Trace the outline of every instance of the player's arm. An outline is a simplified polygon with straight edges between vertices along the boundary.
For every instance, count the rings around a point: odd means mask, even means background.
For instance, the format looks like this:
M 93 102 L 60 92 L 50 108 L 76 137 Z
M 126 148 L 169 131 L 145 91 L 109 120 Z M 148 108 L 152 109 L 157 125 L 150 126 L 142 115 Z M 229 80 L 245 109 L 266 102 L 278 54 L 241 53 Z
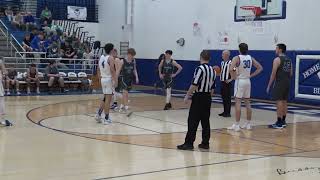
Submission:
M 163 79 L 162 71 L 164 60 L 160 60 L 162 61 L 160 62 L 158 67 L 159 75 L 160 78 Z
M 30 69 L 27 69 L 27 78 L 30 78 Z
M 116 74 L 115 61 L 113 57 L 111 56 L 109 56 L 108 61 L 110 68 L 110 70 L 113 82 L 114 82 L 114 86 L 117 86 L 117 82 L 118 84 L 117 79 L 118 81 Z
M 274 59 L 273 64 L 272 72 L 270 76 L 269 82 L 267 88 L 267 93 L 269 93 L 271 85 L 272 85 L 276 77 L 276 73 L 280 65 L 280 57 L 279 59 L 278 57 Z
M 263 68 L 261 64 L 253 58 L 252 59 L 252 65 L 256 68 L 255 72 L 250 75 L 250 78 L 252 78 L 256 76 L 262 72 L 263 70 Z
M 5 75 L 7 75 L 7 71 L 3 62 L 4 61 L 1 61 L 0 66 L 1 72 Z
M 39 73 L 38 68 L 36 68 L 36 72 L 35 79 L 39 79 L 38 74 Z
M 194 91 L 198 88 L 199 84 L 201 81 L 203 74 L 202 70 L 199 68 L 197 68 L 195 72 L 194 77 L 192 81 L 192 84 L 190 86 L 184 99 L 185 102 L 190 98 Z
M 136 78 L 136 84 L 139 84 L 139 79 L 137 69 L 136 62 L 134 59 L 134 74 Z
M 240 60 L 238 56 L 235 56 L 232 60 L 231 64 L 230 65 L 230 71 L 231 79 L 227 80 L 227 83 L 229 83 L 234 80 L 235 80 L 237 75 L 236 72 L 237 65 L 240 63 Z
M 183 69 L 181 65 L 179 64 L 174 60 L 173 63 L 174 66 L 178 69 L 176 73 L 172 75 L 172 77 L 176 77 L 182 70 Z
M 123 64 L 123 60 L 119 59 L 120 60 L 116 61 L 116 77 L 119 78 L 124 62 Z

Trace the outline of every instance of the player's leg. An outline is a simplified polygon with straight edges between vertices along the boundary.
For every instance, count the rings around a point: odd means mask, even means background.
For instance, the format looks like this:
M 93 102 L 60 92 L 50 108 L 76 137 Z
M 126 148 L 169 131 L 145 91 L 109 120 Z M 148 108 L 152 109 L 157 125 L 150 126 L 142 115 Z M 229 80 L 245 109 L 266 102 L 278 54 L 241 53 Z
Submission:
M 282 121 L 283 127 L 286 127 L 287 126 L 286 119 L 288 108 L 287 102 L 285 99 L 283 102 L 283 112 Z
M 246 108 L 247 117 L 247 121 L 246 122 L 241 128 L 249 130 L 253 128 L 251 126 L 252 110 L 250 101 L 251 93 L 251 83 L 249 79 L 247 80 L 243 80 L 244 85 L 243 86 L 243 96 Z
M 36 93 L 39 94 L 40 94 L 40 79 L 36 79 L 35 81 L 36 85 Z
M 110 105 L 112 97 L 112 94 L 105 94 L 105 102 L 104 107 L 105 117 L 104 124 L 107 124 L 112 122 L 109 114 L 110 112 Z
M 95 120 L 99 123 L 101 123 L 102 115 L 104 108 L 105 100 L 105 96 L 103 96 L 103 98 L 100 102 L 99 107 L 97 111 L 95 116 Z
M 27 94 L 30 94 L 31 93 L 30 89 L 31 83 L 31 79 L 29 78 L 26 79 L 27 87 Z
M 113 88 L 112 79 L 110 78 L 105 78 L 101 80 L 101 82 L 103 85 L 103 93 L 105 98 L 104 109 L 105 115 L 104 124 L 108 124 L 112 122 L 110 116 L 109 117 L 110 108 L 110 104 L 112 99 L 113 93 Z
M 129 107 L 128 105 L 129 93 L 127 89 L 126 89 L 124 90 L 123 91 L 123 100 L 124 110 L 127 111 Z
M 65 91 L 64 86 L 64 79 L 61 77 L 59 77 L 58 82 L 59 82 L 59 86 L 61 90 L 62 93 L 66 92 Z
M 166 90 L 166 104 L 164 108 L 164 110 L 168 110 L 172 108 L 171 100 L 172 92 L 172 82 L 173 84 L 172 78 L 166 78 L 164 79 L 164 83 Z
M 282 129 L 283 127 L 282 120 L 284 115 L 284 111 L 283 94 L 283 89 L 280 84 L 276 84 L 273 90 L 273 98 L 276 102 L 277 111 L 276 116 L 277 114 L 277 119 L 276 123 L 273 124 L 268 126 L 269 128 L 276 129 Z
M 238 131 L 240 130 L 240 126 L 241 110 L 241 103 L 243 96 L 244 89 L 243 88 L 241 82 L 238 82 L 241 80 L 236 80 L 235 85 L 234 95 L 235 97 L 235 118 L 236 122 L 230 127 L 227 129 L 230 130 Z
M 252 115 L 252 110 L 250 100 L 251 99 L 248 98 L 244 99 L 244 100 L 246 108 L 247 118 L 247 119 L 246 123 L 242 126 L 241 127 L 241 128 L 249 130 L 252 129 L 251 123 Z
M 7 95 L 10 95 L 10 79 L 7 79 L 5 80 L 6 84 L 6 91 Z
M 5 98 L 2 96 L 0 96 L 0 125 L 5 126 L 12 126 L 13 124 L 9 121 L 4 119 L 5 113 Z
M 49 94 L 52 94 L 52 87 L 55 81 L 55 77 L 49 77 L 48 84 L 48 90 Z
M 18 80 L 14 80 L 15 88 L 16 86 L 16 91 L 17 95 L 20 95 L 21 94 L 19 90 L 19 81 Z

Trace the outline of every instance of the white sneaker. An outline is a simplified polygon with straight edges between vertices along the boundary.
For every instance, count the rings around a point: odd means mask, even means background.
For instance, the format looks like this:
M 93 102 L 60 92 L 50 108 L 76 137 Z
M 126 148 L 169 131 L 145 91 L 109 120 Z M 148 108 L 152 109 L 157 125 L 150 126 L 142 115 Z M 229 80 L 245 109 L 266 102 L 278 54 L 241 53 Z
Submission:
M 97 114 L 95 116 L 95 121 L 96 119 L 97 123 L 102 123 L 102 117 Z
M 237 132 L 238 131 L 240 131 L 240 125 L 233 124 L 232 126 L 227 128 L 229 130 L 233 130 Z
M 241 125 L 241 129 L 251 130 L 252 128 L 251 124 L 249 123 L 244 124 L 242 127 Z
M 17 95 L 21 95 L 21 94 L 18 90 Z
M 103 122 L 104 125 L 107 125 L 112 123 L 112 120 L 109 118 L 108 120 L 104 119 Z
M 119 113 L 123 113 L 123 114 L 127 113 L 127 110 L 124 108 L 120 108 L 119 111 Z
M 8 91 L 7 94 L 8 95 L 12 94 Z

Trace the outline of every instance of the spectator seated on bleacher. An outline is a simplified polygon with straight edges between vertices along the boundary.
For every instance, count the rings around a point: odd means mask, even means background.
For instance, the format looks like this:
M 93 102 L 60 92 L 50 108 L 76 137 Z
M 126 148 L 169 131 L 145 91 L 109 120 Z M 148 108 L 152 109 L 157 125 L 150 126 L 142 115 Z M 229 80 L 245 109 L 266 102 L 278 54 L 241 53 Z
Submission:
M 74 58 L 76 54 L 73 48 L 69 42 L 65 42 L 64 46 L 62 47 L 62 51 L 64 55 L 63 54 L 63 58 L 69 59 L 73 59 Z M 68 60 L 62 60 L 64 61 L 60 61 L 65 64 L 70 64 L 70 61 Z
M 85 52 L 83 54 L 83 59 L 85 59 L 82 64 L 83 64 L 83 69 L 91 68 L 94 61 L 94 54 L 87 45 L 86 47 L 85 45 Z
M 7 75 L 5 79 L 6 85 L 6 91 L 7 95 L 8 95 L 12 94 L 10 92 L 10 86 L 15 86 L 17 95 L 20 95 L 19 86 L 19 80 L 17 78 L 18 73 L 17 72 L 14 67 L 14 65 L 8 65 L 8 71 Z
M 50 24 L 52 23 L 52 14 L 50 10 L 49 11 L 48 6 L 46 6 L 44 10 L 42 10 L 40 17 L 41 23 L 44 23 L 42 22 L 47 21 L 49 25 Z
M 26 28 L 27 32 L 28 31 L 36 27 L 36 24 L 35 19 L 32 14 L 31 12 L 28 12 L 26 16 L 24 16 L 24 21 Z
M 38 29 L 37 28 L 33 28 L 31 31 L 30 36 L 31 42 L 34 38 L 35 37 L 38 35 Z
M 33 51 L 31 45 L 31 37 L 29 33 L 27 33 L 24 38 L 22 43 L 23 47 L 26 52 L 32 52 Z
M 25 25 L 24 27 L 24 23 L 23 14 L 19 12 L 17 13 L 16 13 L 11 22 L 13 26 L 17 29 L 24 29 Z
M 47 47 L 48 49 L 49 45 L 48 41 L 46 41 L 43 33 L 41 32 L 36 36 L 35 36 L 33 40 L 31 42 L 31 47 L 33 50 L 33 52 L 47 52 Z
M 66 92 L 64 88 L 64 80 L 59 73 L 59 72 L 56 61 L 51 60 L 46 70 L 46 74 L 48 78 L 48 82 L 49 94 L 52 94 L 52 87 L 54 84 L 55 83 L 59 83 L 59 87 L 61 88 L 61 92 Z
M 48 21 L 44 21 L 43 24 L 41 24 L 40 32 L 41 31 L 45 33 L 45 35 L 50 35 L 51 31 L 51 28 L 49 24 L 48 25 Z
M 28 68 L 26 77 L 27 89 L 27 93 L 30 94 L 31 90 L 30 92 L 30 87 L 32 82 L 36 84 L 36 93 L 39 94 L 40 94 L 40 80 L 38 74 L 39 73 L 37 68 L 35 64 L 31 64 L 29 67 L 29 70 Z
M 13 10 L 12 12 L 11 7 L 9 7 L 5 10 L 5 14 L 9 21 L 12 22 L 13 20 Z

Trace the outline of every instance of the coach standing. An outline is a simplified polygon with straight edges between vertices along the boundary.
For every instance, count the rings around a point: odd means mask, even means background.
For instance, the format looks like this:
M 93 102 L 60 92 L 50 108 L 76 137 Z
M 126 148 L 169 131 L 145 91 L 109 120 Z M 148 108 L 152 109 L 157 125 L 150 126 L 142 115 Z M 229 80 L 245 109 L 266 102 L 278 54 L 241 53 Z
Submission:
M 184 100 L 186 103 L 193 93 L 191 106 L 189 111 L 188 124 L 188 131 L 186 135 L 184 144 L 176 146 L 180 150 L 193 150 L 194 146 L 193 145 L 196 137 L 196 133 L 200 120 L 203 131 L 202 132 L 202 141 L 198 147 L 202 149 L 209 149 L 210 131 L 211 132 L 209 118 L 210 120 L 211 101 L 211 97 L 213 94 L 215 86 L 215 82 L 216 74 L 212 67 L 208 64 L 210 59 L 210 52 L 206 50 L 203 50 L 200 55 L 200 65 L 196 68 L 192 82 L 192 84 L 189 89 Z
M 230 56 L 230 51 L 226 50 L 225 49 L 222 53 L 222 57 L 223 61 L 221 63 L 221 72 L 220 76 L 221 86 L 221 94 L 223 102 L 223 107 L 224 111 L 223 112 L 219 114 L 219 116 L 226 117 L 231 117 L 230 113 L 231 111 L 231 90 L 232 86 L 231 82 L 230 67 L 231 63 Z

